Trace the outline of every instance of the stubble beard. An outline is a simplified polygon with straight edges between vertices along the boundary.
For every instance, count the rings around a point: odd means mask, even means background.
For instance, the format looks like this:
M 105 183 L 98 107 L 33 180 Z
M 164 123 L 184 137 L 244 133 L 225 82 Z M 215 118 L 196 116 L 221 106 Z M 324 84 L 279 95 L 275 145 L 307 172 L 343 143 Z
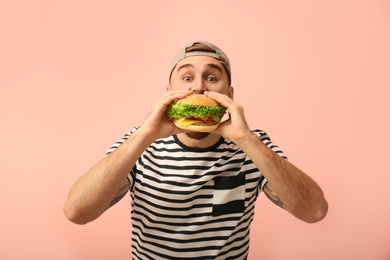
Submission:
M 203 132 L 187 132 L 189 133 L 184 133 L 190 138 L 196 140 L 201 140 L 207 137 L 211 133 Z

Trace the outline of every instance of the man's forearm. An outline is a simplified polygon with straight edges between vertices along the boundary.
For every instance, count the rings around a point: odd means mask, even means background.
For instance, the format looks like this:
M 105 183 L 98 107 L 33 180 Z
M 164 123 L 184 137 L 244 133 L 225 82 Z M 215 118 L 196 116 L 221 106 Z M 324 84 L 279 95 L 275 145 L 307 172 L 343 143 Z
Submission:
M 65 202 L 64 209 L 65 214 L 70 221 L 79 224 L 85 224 L 99 217 L 102 213 L 119 200 L 127 193 L 129 185 L 126 177 L 139 157 L 149 144 L 148 138 L 141 133 L 143 132 L 136 130 L 133 135 L 109 155 L 100 161 L 74 183 L 70 190 L 67 201 Z
M 328 207 L 322 191 L 318 184 L 306 174 L 289 162 L 281 157 L 269 148 L 256 136 L 252 135 L 240 141 L 239 145 L 258 167 L 279 198 L 285 209 L 298 218 L 302 220 L 310 223 L 318 221 L 325 217 Z

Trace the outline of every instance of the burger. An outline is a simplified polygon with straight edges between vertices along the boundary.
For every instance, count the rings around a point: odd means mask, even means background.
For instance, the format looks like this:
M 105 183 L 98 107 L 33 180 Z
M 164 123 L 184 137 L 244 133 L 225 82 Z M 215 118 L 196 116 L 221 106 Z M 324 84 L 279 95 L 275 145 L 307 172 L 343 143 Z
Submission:
M 167 110 L 167 114 L 169 118 L 178 128 L 191 131 L 198 132 L 210 132 L 218 127 L 220 123 L 222 118 L 226 111 L 226 108 L 221 105 L 217 102 L 210 98 L 202 94 L 193 94 L 181 99 L 177 100 L 170 105 Z

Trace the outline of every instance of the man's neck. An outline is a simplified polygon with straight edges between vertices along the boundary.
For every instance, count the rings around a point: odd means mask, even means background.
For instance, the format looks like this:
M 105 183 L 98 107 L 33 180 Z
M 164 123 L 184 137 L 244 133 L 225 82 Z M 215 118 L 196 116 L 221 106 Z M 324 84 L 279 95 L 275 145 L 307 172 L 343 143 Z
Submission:
M 207 148 L 212 146 L 218 142 L 220 140 L 221 136 L 217 134 L 214 134 L 210 133 L 207 137 L 200 139 L 191 138 L 184 133 L 180 133 L 182 134 L 177 134 L 177 137 L 181 143 L 182 142 L 185 145 L 189 147 L 198 148 Z

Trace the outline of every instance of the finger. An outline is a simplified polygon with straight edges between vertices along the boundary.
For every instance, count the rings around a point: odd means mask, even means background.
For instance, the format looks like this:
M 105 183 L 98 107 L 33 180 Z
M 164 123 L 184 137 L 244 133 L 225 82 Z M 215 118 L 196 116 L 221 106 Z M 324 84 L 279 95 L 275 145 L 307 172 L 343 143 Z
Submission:
M 177 91 L 173 92 L 169 92 L 165 93 L 162 97 L 153 104 L 153 110 L 161 111 L 161 112 L 166 110 L 171 103 L 178 99 L 184 98 L 188 93 L 187 91 L 183 92 L 184 91 Z
M 158 103 L 161 103 L 167 106 L 176 100 L 181 99 L 193 93 L 191 92 L 193 91 L 185 90 L 177 90 L 173 91 L 169 91 L 160 99 Z
M 229 97 L 227 95 L 215 92 L 205 91 L 204 94 L 210 98 L 216 101 L 221 105 L 227 108 L 233 104 L 234 104 L 234 101 Z

